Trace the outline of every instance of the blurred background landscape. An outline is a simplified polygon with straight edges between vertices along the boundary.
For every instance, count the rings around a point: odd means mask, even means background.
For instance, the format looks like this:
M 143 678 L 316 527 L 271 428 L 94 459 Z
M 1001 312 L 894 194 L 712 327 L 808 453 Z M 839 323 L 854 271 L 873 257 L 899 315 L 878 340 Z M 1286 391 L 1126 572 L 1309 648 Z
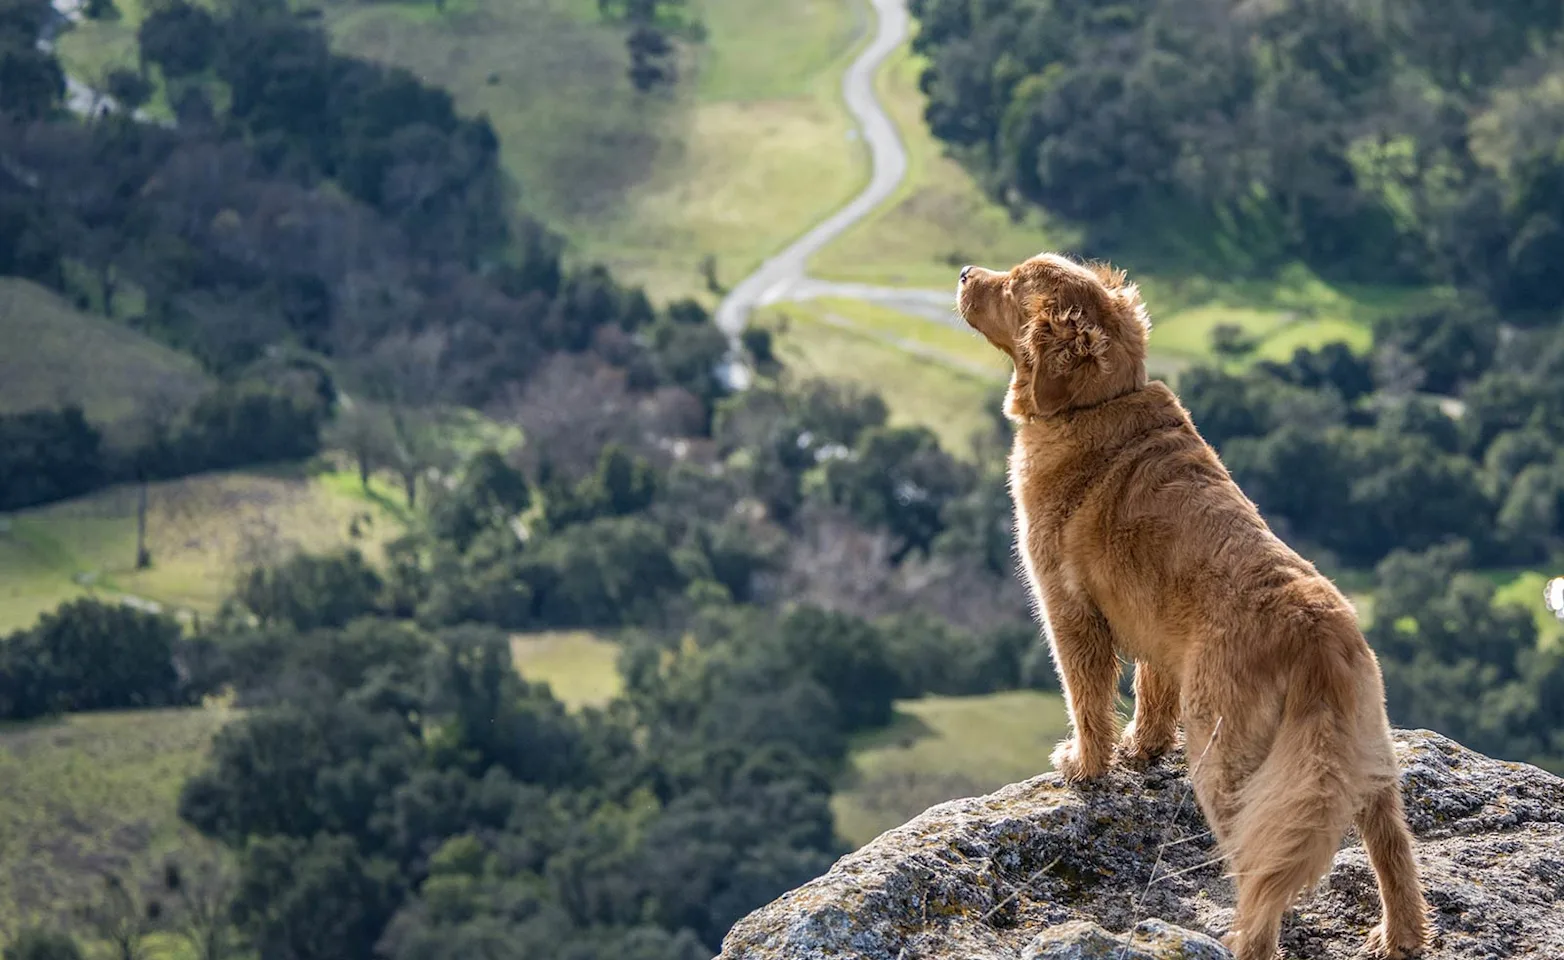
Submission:
M 7 959 L 710 958 L 731 923 L 928 806 L 1042 773 L 1066 718 L 1014 559 L 1000 402 L 1008 363 L 950 313 L 960 265 L 1005 267 L 1044 249 L 1115 261 L 1140 283 L 1153 318 L 1151 373 L 1168 380 L 1276 529 L 1350 593 L 1384 668 L 1393 721 L 1435 729 L 1491 755 L 1564 771 L 1564 627 L 1542 603 L 1564 562 L 1564 7 L 1532 0 L 1125 0 L 324 0 L 0 0 L 0 941 Z

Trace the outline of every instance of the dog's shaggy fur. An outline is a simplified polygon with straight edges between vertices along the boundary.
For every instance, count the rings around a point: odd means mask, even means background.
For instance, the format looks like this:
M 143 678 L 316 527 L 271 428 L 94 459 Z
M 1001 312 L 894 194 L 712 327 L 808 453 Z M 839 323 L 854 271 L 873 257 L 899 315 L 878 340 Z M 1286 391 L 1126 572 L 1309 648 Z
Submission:
M 1413 957 L 1429 942 L 1429 920 L 1403 811 L 1379 668 L 1348 601 L 1316 568 L 1275 537 L 1166 385 L 1146 379 L 1144 361 L 1149 322 L 1136 289 L 1121 272 L 1044 253 L 1003 274 L 969 266 L 958 284 L 959 311 L 968 323 L 1015 362 L 1005 412 L 1017 427 L 1009 471 L 1022 555 L 1064 689 L 1074 734 L 1054 751 L 1054 767 L 1072 782 L 1102 774 L 1115 755 L 1117 653 L 1135 659 L 1135 712 L 1116 749 L 1125 761 L 1142 762 L 1170 748 L 1182 720 L 1196 796 L 1237 885 L 1237 909 L 1227 941 L 1239 960 L 1273 960 L 1283 912 L 1327 871 L 1348 825 L 1355 821 L 1378 879 L 1383 919 L 1369 935 L 1369 950 L 1381 958 Z

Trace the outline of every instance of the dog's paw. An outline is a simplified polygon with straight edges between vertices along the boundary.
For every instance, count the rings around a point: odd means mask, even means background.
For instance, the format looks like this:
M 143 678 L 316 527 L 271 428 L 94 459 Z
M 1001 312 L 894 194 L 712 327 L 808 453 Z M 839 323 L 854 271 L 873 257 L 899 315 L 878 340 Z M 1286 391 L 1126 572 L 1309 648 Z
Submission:
M 1233 954 L 1236 960 L 1280 960 L 1282 955 L 1274 944 L 1267 945 L 1248 942 L 1241 931 L 1234 930 L 1222 937 L 1220 942 Z
M 1116 756 L 1119 761 L 1128 766 L 1137 768 L 1145 766 L 1168 752 L 1174 744 L 1174 737 L 1140 737 L 1133 721 L 1125 730 L 1116 749 Z
M 1077 740 L 1072 738 L 1058 743 L 1051 756 L 1051 762 L 1054 770 L 1061 774 L 1067 783 L 1077 783 L 1100 776 L 1106 769 L 1106 763 L 1096 757 L 1083 757 Z
M 1409 960 L 1422 955 L 1428 937 L 1424 931 L 1408 931 L 1398 936 L 1394 936 L 1389 932 L 1386 923 L 1382 921 L 1371 930 L 1362 952 L 1375 960 Z

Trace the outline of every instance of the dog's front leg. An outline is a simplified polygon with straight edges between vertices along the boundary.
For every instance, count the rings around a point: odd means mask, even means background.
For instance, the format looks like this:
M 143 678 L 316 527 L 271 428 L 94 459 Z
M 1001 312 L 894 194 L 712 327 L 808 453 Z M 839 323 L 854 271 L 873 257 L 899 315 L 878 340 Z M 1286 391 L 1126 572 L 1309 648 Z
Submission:
M 1084 598 L 1048 596 L 1047 615 L 1051 648 L 1072 724 L 1073 736 L 1057 746 L 1052 756 L 1053 767 L 1071 783 L 1101 775 L 1112 758 L 1116 729 L 1115 696 L 1119 670 L 1110 627 L 1102 612 Z
M 1132 765 L 1144 763 L 1166 752 L 1175 743 L 1180 709 L 1180 690 L 1177 677 L 1141 660 L 1136 662 L 1134 680 L 1134 716 L 1119 742 L 1119 754 Z

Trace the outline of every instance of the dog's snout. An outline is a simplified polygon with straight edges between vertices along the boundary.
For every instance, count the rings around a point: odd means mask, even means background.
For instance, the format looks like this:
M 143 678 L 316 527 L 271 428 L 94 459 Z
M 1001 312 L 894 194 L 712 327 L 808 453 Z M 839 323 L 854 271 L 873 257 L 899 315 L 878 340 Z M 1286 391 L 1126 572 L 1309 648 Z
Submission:
M 960 273 L 960 281 L 965 282 L 973 270 L 973 266 L 970 265 L 963 267 Z

